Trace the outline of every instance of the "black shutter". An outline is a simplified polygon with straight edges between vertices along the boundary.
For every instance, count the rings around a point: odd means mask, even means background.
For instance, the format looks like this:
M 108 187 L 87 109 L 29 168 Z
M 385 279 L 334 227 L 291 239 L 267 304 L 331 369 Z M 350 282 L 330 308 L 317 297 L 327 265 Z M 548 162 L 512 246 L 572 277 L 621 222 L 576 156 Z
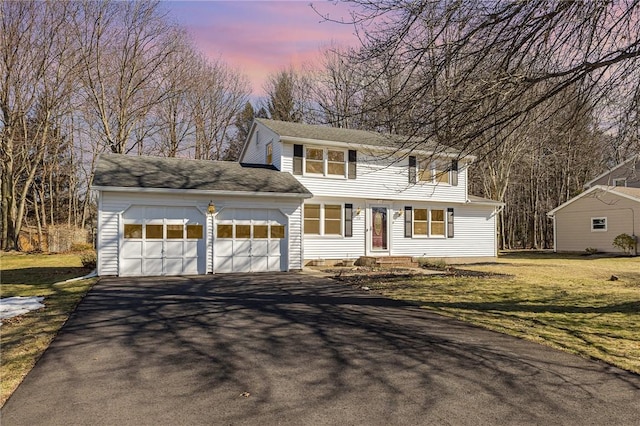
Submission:
M 416 166 L 416 157 L 414 156 L 410 156 L 408 157 L 409 161 L 409 175 L 408 173 L 409 179 L 409 183 L 414 185 L 417 181 Z
M 405 238 L 411 238 L 412 236 L 412 207 L 408 206 L 404 206 L 404 225 L 405 229 L 404 230 Z
M 448 208 L 447 211 L 447 238 L 453 238 L 454 236 L 454 209 L 452 208 Z
M 293 167 L 293 174 L 296 175 L 302 175 L 302 167 L 303 149 L 303 145 L 299 145 L 295 144 L 293 148 L 294 148 Z
M 452 160 L 451 163 L 451 185 L 456 186 L 458 185 L 458 161 L 456 160 Z
M 355 150 L 349 150 L 348 153 L 348 179 L 356 179 L 356 173 L 357 155 L 357 151 Z
M 352 237 L 353 235 L 353 226 L 352 222 L 353 210 L 353 205 L 351 204 L 345 204 L 344 209 L 344 236 L 347 237 Z

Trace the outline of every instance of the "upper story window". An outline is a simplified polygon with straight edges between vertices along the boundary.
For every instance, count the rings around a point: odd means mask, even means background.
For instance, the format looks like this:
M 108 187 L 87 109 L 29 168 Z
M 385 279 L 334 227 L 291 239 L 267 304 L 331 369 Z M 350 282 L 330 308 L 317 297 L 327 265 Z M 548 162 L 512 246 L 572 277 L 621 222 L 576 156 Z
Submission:
M 269 165 L 273 164 L 273 145 L 272 143 L 268 143 L 266 146 L 266 164 L 270 164 Z
M 423 182 L 450 184 L 450 162 L 441 160 L 421 160 L 419 163 L 419 180 Z
M 619 187 L 617 186 L 626 187 L 627 182 L 626 178 L 615 178 L 617 179 L 613 179 L 613 186 Z
M 347 159 L 346 150 L 326 148 L 305 147 L 305 165 L 304 169 L 306 174 L 315 174 L 329 176 L 345 177 Z
M 409 163 L 408 178 L 410 184 L 415 184 L 419 182 L 424 182 L 437 184 L 440 183 L 445 183 L 452 186 L 458 186 L 458 175 L 459 169 L 458 164 L 458 160 L 454 159 L 449 162 L 448 160 L 423 160 L 418 162 L 416 156 L 408 156 Z

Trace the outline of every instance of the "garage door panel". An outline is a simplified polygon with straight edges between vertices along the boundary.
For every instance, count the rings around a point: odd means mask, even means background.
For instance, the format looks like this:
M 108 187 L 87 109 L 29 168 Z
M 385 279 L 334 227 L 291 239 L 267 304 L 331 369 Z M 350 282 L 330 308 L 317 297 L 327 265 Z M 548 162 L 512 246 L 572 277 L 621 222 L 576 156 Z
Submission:
M 251 247 L 251 240 L 235 240 L 233 243 L 233 252 L 234 256 L 248 256 L 250 255 Z
M 269 242 L 266 240 L 253 240 L 251 248 L 251 255 L 254 256 L 267 256 L 269 253 Z
M 281 263 L 281 259 L 279 256 L 275 257 L 271 256 L 273 257 L 268 257 L 268 271 L 271 272 L 277 272 L 282 270 Z
M 183 268 L 184 274 L 193 275 L 199 274 L 198 273 L 198 258 L 185 258 L 183 261 Z
M 135 241 L 125 240 L 122 246 L 122 251 L 123 257 L 128 258 L 141 258 L 143 255 L 143 245 L 142 241 Z
M 234 256 L 233 259 L 233 272 L 251 272 L 251 257 L 247 256 Z
M 183 265 L 183 258 L 165 258 L 164 265 L 164 270 L 166 275 L 177 275 L 184 274 Z
M 120 275 L 133 276 L 139 276 L 143 275 L 142 265 L 143 261 L 142 257 L 137 259 L 125 259 L 121 262 Z
M 162 257 L 155 258 L 147 257 L 144 260 L 144 275 L 155 276 L 162 275 L 163 269 L 163 261 Z
M 216 257 L 215 270 L 218 272 L 222 273 L 226 273 L 233 272 L 233 258 L 229 256 L 218 256 L 220 257 Z
M 279 256 L 281 253 L 281 240 L 272 240 L 268 242 L 268 251 L 269 255 L 274 256 Z
M 144 246 L 144 258 L 162 258 L 163 254 L 163 240 L 146 240 Z
M 166 240 L 165 251 L 167 256 L 171 256 L 172 254 L 176 254 L 178 255 L 176 257 L 180 256 L 180 258 L 183 254 L 183 241 L 181 240 L 168 240 L 167 242 Z
M 184 256 L 187 257 L 191 258 L 199 256 L 198 255 L 198 241 L 185 241 L 184 244 Z
M 269 271 L 269 264 L 268 259 L 270 259 L 266 256 L 254 256 L 251 260 L 251 268 L 253 272 L 256 272 Z

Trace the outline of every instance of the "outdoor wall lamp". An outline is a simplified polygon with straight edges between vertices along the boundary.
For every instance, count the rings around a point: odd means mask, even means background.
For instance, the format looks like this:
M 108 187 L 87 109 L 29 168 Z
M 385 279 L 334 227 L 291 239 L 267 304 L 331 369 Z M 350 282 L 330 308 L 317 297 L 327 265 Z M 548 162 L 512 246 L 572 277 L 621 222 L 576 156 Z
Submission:
M 359 206 L 356 210 L 355 215 L 358 216 L 359 216 L 361 212 L 361 208 Z
M 214 214 L 216 210 L 215 203 L 214 205 L 213 201 L 210 201 L 208 205 L 208 206 L 207 210 L 209 214 Z

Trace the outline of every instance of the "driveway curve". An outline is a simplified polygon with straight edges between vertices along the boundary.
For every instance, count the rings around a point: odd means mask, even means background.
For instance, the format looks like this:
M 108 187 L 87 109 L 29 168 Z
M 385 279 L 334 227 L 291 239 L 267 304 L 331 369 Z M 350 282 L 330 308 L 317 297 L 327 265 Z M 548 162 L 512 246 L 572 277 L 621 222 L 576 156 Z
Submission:
M 103 278 L 91 290 L 38 363 L 1 410 L 2 425 L 206 425 L 376 425 L 589 424 L 640 425 L 640 377 L 613 367 L 432 314 L 416 307 L 348 287 L 328 279 L 292 273 L 161 278 Z

